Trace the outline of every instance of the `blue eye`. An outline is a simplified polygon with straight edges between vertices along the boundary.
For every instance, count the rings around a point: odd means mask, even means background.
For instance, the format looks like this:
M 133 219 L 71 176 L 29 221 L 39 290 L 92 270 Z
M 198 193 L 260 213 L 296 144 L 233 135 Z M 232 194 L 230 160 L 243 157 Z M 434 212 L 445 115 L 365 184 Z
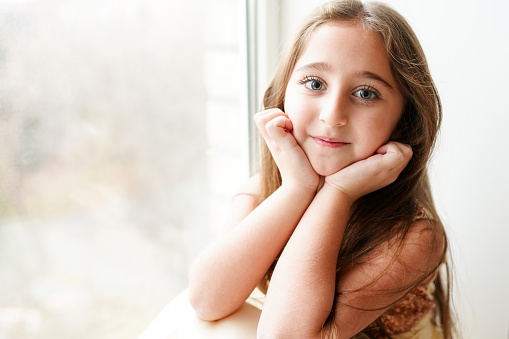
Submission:
M 379 99 L 380 97 L 380 95 L 369 86 L 370 87 L 364 88 L 362 88 L 354 92 L 354 95 L 360 98 L 360 99 L 368 101 L 371 100 Z
M 299 81 L 299 83 L 305 85 L 306 88 L 312 91 L 320 91 L 325 89 L 325 86 L 323 82 L 317 78 L 315 77 L 307 77 L 304 79 Z
M 306 87 L 312 90 L 319 90 L 323 89 L 323 83 L 317 80 L 311 80 L 306 83 Z
M 363 99 L 367 99 L 367 100 L 371 99 L 374 95 L 374 93 L 370 91 L 366 90 L 359 90 L 358 92 L 360 97 Z

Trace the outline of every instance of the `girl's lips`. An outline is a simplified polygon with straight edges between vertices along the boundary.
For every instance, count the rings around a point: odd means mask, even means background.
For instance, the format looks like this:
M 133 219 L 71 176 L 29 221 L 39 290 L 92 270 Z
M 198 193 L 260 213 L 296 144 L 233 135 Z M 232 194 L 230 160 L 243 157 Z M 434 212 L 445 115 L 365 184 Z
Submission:
M 339 139 L 330 138 L 324 137 L 312 137 L 313 139 L 318 145 L 328 147 L 333 147 L 333 148 L 345 146 L 345 145 L 350 144 Z

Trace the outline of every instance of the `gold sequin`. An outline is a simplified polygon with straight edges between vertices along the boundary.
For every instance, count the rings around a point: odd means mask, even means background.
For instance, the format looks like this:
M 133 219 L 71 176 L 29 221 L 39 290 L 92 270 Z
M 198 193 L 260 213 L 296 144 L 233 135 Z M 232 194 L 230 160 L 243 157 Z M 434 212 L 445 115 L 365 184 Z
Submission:
M 376 332 L 385 333 L 389 335 L 404 333 L 409 331 L 427 314 L 435 307 L 435 303 L 428 293 L 428 289 L 427 286 L 419 286 L 407 294 L 404 298 L 399 301 L 379 318 L 379 323 L 383 329 L 377 328 L 373 323 L 370 327 L 371 333 L 376 337 Z

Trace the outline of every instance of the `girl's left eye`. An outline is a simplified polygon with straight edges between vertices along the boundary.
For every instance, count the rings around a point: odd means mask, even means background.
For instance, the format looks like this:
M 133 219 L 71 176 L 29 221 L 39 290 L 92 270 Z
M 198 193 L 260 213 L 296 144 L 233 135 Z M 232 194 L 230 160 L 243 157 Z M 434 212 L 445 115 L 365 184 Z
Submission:
M 354 95 L 360 98 L 360 99 L 368 101 L 373 100 L 380 98 L 380 97 L 379 93 L 372 89 L 371 86 L 370 87 L 364 88 L 362 88 L 354 92 Z

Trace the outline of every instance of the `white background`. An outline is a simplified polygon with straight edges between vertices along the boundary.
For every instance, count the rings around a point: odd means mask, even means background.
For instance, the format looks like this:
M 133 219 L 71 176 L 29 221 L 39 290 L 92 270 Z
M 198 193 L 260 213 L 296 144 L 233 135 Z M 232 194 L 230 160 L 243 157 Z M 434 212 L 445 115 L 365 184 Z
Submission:
M 509 76 L 509 21 L 507 17 L 509 2 L 498 0 L 474 1 L 442 1 L 436 0 L 422 1 L 392 0 L 386 2 L 402 14 L 409 22 L 419 38 L 427 56 L 431 71 L 443 101 L 444 117 L 439 144 L 433 160 L 430 175 L 437 207 L 448 231 L 451 243 L 455 277 L 454 296 L 459 315 L 463 338 L 508 338 L 509 324 L 509 264 L 509 222 L 507 193 L 509 188 L 507 152 L 506 148 L 509 143 L 509 103 L 506 87 Z M 323 1 L 295 0 L 280 0 L 280 37 L 284 40 L 288 38 L 288 31 L 293 33 L 308 12 Z

